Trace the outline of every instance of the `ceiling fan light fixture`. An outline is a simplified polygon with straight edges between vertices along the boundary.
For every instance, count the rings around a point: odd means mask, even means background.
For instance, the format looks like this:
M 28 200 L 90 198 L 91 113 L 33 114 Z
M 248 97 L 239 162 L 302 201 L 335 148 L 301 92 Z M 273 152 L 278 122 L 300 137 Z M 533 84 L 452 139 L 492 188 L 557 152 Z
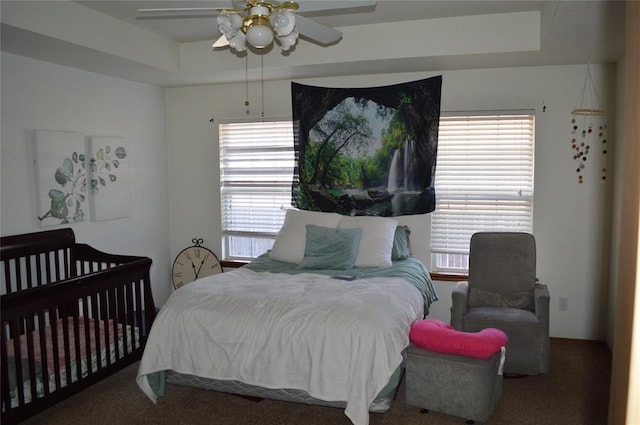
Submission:
M 246 40 L 247 40 L 246 36 L 242 31 L 238 31 L 233 38 L 229 39 L 229 46 L 233 49 L 239 52 L 243 52 L 246 51 Z
M 295 15 L 290 11 L 297 9 L 297 2 L 285 2 L 276 11 L 266 3 L 251 3 L 252 7 L 248 8 L 245 15 L 238 13 L 226 13 L 218 17 L 219 30 L 227 39 L 231 48 L 237 51 L 241 52 L 246 50 L 246 43 L 258 49 L 264 49 L 272 44 L 276 36 L 283 51 L 287 51 L 297 42 L 298 36 L 295 24 Z
M 291 11 L 287 10 L 278 10 L 272 14 L 269 18 L 269 22 L 277 36 L 286 36 L 292 33 L 295 29 L 295 16 Z
M 218 16 L 217 18 L 218 28 L 221 33 L 226 39 L 229 46 L 233 49 L 239 52 L 242 52 L 246 50 L 246 37 L 243 31 L 244 20 L 243 20 L 242 16 L 236 13 L 226 13 Z M 214 48 L 227 45 L 218 41 L 212 45 Z
M 242 17 L 238 14 L 222 14 L 217 17 L 218 28 L 221 33 L 229 40 L 230 40 L 241 30 L 243 25 L 243 21 Z
M 268 46 L 274 41 L 274 33 L 272 29 L 268 24 L 268 19 L 263 16 L 259 16 L 255 17 L 252 17 L 252 22 L 246 32 L 246 41 L 253 46 L 260 49 Z
M 287 51 L 296 44 L 297 40 L 298 40 L 299 34 L 297 31 L 293 31 L 289 34 L 284 36 L 278 36 L 277 38 L 280 45 L 282 51 Z

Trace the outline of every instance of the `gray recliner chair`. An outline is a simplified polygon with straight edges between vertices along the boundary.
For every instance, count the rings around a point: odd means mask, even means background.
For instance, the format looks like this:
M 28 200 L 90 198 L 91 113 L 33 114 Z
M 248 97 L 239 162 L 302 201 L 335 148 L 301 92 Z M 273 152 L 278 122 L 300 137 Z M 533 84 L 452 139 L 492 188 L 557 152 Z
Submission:
M 504 374 L 533 375 L 549 372 L 549 293 L 546 285 L 536 282 L 536 248 L 534 236 L 528 233 L 508 232 L 480 232 L 473 235 L 470 242 L 470 249 L 468 281 L 458 282 L 452 293 L 451 324 L 455 329 L 470 332 L 475 332 L 491 327 L 503 330 L 508 336 Z

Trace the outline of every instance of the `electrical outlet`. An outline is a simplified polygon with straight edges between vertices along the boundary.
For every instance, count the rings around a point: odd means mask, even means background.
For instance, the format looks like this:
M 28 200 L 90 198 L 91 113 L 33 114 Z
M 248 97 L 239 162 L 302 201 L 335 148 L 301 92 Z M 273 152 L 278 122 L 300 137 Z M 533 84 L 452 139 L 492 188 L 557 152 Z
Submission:
M 559 310 L 562 311 L 568 311 L 568 298 L 566 297 L 560 297 L 559 300 Z

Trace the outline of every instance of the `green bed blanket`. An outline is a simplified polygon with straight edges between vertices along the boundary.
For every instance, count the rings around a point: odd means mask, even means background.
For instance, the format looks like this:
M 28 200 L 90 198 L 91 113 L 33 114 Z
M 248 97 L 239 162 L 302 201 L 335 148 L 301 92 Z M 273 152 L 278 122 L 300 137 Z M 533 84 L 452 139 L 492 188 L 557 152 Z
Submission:
M 409 257 L 403 260 L 393 261 L 392 266 L 386 267 L 378 267 L 356 268 L 348 270 L 312 269 L 297 269 L 295 263 L 291 263 L 274 260 L 269 257 L 268 251 L 244 266 L 256 272 L 286 273 L 290 274 L 309 273 L 314 273 L 331 276 L 348 280 L 353 280 L 363 278 L 386 277 L 403 277 L 414 285 L 422 294 L 424 301 L 424 316 L 428 314 L 431 303 L 437 301 L 438 297 L 429 273 L 423 263 L 415 257 Z

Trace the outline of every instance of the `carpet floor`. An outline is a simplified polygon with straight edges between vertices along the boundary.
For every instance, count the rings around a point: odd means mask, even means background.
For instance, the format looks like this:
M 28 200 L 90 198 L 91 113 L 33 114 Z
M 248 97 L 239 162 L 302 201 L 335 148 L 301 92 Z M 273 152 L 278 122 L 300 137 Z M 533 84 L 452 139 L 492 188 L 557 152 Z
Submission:
M 185 425 L 349 425 L 350 422 L 341 409 L 269 400 L 252 400 L 228 394 L 168 384 L 167 394 L 154 405 L 136 385 L 137 363 L 23 422 L 22 425 L 118 425 L 122 424 Z M 545 375 L 503 379 L 503 396 L 486 424 L 493 425 L 605 425 L 607 421 L 611 359 L 611 352 L 604 344 L 578 341 L 553 339 L 551 343 L 550 373 Z M 421 413 L 419 408 L 405 405 L 404 380 L 390 409 L 385 414 L 370 414 L 370 425 L 465 425 L 464 419 L 435 412 Z

